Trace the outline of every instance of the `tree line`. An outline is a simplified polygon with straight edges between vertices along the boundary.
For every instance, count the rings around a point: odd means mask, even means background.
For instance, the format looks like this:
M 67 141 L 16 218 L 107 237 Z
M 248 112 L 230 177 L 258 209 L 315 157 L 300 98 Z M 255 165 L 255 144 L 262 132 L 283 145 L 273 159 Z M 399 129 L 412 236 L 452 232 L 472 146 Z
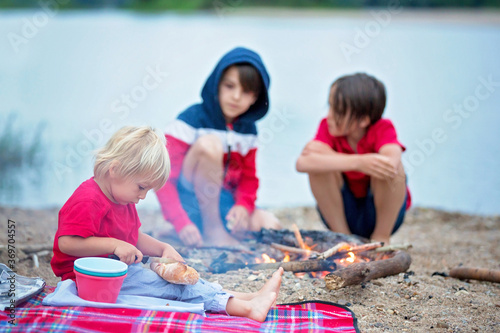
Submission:
M 7 8 L 28 8 L 44 6 L 56 6 L 61 9 L 67 9 L 120 8 L 136 10 L 151 11 L 178 10 L 183 11 L 206 10 L 216 10 L 222 8 L 263 7 L 304 8 L 329 8 L 348 9 L 396 6 L 415 8 L 500 8 L 500 0 L 181 0 L 183 1 L 175 0 L 4 0 L 0 2 L 0 7 Z

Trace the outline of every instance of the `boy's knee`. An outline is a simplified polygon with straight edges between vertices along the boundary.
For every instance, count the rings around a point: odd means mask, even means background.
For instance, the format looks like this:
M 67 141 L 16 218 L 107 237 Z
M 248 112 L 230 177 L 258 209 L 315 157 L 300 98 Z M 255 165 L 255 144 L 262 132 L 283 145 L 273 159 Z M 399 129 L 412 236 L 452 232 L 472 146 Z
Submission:
M 202 136 L 195 142 L 191 148 L 197 154 L 195 155 L 211 158 L 217 159 L 222 158 L 224 153 L 221 140 L 215 135 L 211 134 L 207 134 Z
M 308 173 L 309 179 L 311 186 L 316 186 L 314 185 L 323 186 L 333 186 L 337 188 L 342 188 L 344 181 L 341 172 L 326 172 L 322 173 Z
M 398 172 L 398 173 L 394 178 L 382 179 L 371 178 L 371 187 L 377 189 L 375 188 L 384 187 L 388 187 L 394 190 L 398 189 L 399 188 L 406 188 L 406 176 L 404 172 L 404 170 L 403 170 Z

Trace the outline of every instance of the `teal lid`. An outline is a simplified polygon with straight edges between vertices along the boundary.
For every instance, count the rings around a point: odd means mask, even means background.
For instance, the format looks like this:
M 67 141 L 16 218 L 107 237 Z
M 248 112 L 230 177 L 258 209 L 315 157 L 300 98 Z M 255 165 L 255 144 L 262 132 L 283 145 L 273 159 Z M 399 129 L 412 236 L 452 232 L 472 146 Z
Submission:
M 127 273 L 128 267 L 125 263 L 118 260 L 100 257 L 86 257 L 75 260 L 74 265 L 75 270 L 81 273 L 89 275 L 107 277 L 111 277 L 122 276 Z
M 127 271 L 120 272 L 114 273 L 103 273 L 90 271 L 83 269 L 79 268 L 76 266 L 74 267 L 75 271 L 76 271 L 80 273 L 92 276 L 101 277 L 117 277 L 122 276 L 127 274 Z

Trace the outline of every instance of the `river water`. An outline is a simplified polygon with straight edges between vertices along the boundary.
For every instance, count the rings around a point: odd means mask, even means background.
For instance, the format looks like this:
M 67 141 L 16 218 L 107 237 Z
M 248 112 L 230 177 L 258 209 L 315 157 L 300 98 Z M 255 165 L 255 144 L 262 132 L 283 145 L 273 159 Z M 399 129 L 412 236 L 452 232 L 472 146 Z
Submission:
M 115 11 L 64 12 L 36 10 L 0 12 L 0 123 L 5 124 L 9 116 L 16 115 L 12 128 L 18 130 L 17 139 L 30 144 L 38 125 L 44 125 L 41 140 L 43 161 L 37 167 L 37 172 L 29 177 L 18 177 L 17 184 L 1 195 L 1 204 L 36 208 L 62 205 L 80 183 L 92 175 L 92 150 L 103 145 L 112 132 L 121 126 L 149 124 L 161 129 L 186 107 L 200 100 L 201 87 L 221 55 L 236 46 L 246 46 L 261 54 L 271 76 L 271 110 L 259 124 L 261 139 L 257 165 L 261 182 L 257 204 L 265 208 L 314 204 L 305 175 L 295 172 L 295 161 L 306 142 L 313 137 L 321 117 L 326 116 L 328 87 L 339 76 L 360 71 L 374 75 L 386 84 L 388 100 L 385 116 L 394 121 L 401 141 L 407 146 L 404 160 L 415 205 L 479 214 L 500 214 L 500 135 L 498 129 L 500 122 L 500 24 L 490 23 L 404 19 L 410 16 L 401 8 L 392 12 L 369 11 L 356 15 L 322 15 L 318 16 L 190 14 L 143 14 Z M 156 196 L 152 193 L 138 207 L 157 208 Z

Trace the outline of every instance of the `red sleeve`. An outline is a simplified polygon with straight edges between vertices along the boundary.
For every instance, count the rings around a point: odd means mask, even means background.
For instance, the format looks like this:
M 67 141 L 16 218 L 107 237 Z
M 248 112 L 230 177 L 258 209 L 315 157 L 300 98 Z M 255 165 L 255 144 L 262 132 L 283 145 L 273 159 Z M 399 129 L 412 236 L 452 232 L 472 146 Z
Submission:
M 387 144 L 396 144 L 402 147 L 402 150 L 405 151 L 406 149 L 404 145 L 398 140 L 396 130 L 393 124 L 390 120 L 386 119 L 381 119 L 374 124 L 368 134 L 368 140 L 373 146 L 374 152 L 379 152 L 381 147 Z
M 73 263 L 78 257 L 70 255 L 60 252 L 58 239 L 62 236 L 79 236 L 85 238 L 93 236 L 97 234 L 107 207 L 100 205 L 95 200 L 83 200 L 69 204 L 65 204 L 59 213 L 58 228 L 54 238 L 53 252 L 53 256 L 51 260 L 51 266 L 55 275 L 62 278 L 62 280 L 71 279 L 76 279 L 73 270 Z
M 166 135 L 167 141 L 167 149 L 169 153 L 171 165 L 171 172 L 168 181 L 161 189 L 156 192 L 164 217 L 168 221 L 173 224 L 176 231 L 179 232 L 187 225 L 192 223 L 182 206 L 177 188 L 178 179 L 180 175 L 184 158 L 190 146 L 186 143 L 170 135 Z
M 329 134 L 327 120 L 328 119 L 324 118 L 321 121 L 316 134 L 314 138 L 314 140 L 322 142 L 330 146 L 331 147 L 333 147 L 333 137 Z
M 98 234 L 103 217 L 107 211 L 108 207 L 99 204 L 93 200 L 83 200 L 70 205 L 68 209 L 62 210 L 59 216 L 59 222 L 57 234 L 57 238 L 63 236 L 79 236 L 85 238 Z
M 257 192 L 259 185 L 259 181 L 256 175 L 256 153 L 257 149 L 253 147 L 246 155 L 243 159 L 243 167 L 242 174 L 239 185 L 236 189 L 235 194 L 235 204 L 243 206 L 248 210 L 249 214 L 252 214 L 255 208 L 255 203 L 257 196 Z

